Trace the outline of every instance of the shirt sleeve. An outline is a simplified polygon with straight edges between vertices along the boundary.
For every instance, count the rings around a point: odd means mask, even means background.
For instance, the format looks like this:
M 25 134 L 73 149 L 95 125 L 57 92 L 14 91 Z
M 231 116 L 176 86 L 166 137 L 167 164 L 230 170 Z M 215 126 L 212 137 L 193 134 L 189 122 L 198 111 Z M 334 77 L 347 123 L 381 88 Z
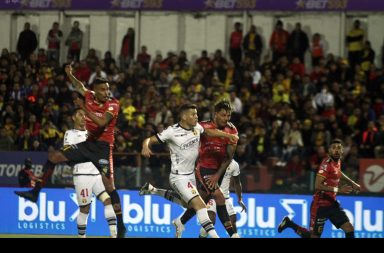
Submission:
M 71 134 L 69 133 L 72 133 L 68 130 L 65 132 L 63 145 L 64 147 L 68 145 L 71 145 Z
M 232 176 L 239 176 L 240 174 L 240 169 L 239 165 L 236 161 L 232 160 L 232 164 L 233 162 L 234 164 L 233 163 L 234 169 L 232 173 Z
M 198 123 L 197 124 L 195 128 L 199 133 L 200 131 L 200 134 L 204 133 L 204 127 Z
M 173 131 L 174 133 L 172 126 L 170 126 L 164 130 L 160 133 L 158 133 L 155 135 L 160 142 L 163 143 L 164 143 L 170 140 L 173 136 Z
M 317 173 L 318 176 L 325 178 L 327 177 L 327 165 L 328 164 L 325 163 L 321 164 Z
M 108 107 L 106 111 L 107 112 L 113 115 L 113 117 L 117 117 L 119 109 L 119 104 L 116 102 L 109 102 Z

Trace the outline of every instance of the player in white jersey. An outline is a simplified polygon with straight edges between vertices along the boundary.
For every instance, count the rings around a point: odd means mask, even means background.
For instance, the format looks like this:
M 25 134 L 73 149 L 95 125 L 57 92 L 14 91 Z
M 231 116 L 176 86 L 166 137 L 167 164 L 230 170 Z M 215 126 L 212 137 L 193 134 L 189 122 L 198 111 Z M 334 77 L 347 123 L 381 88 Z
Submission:
M 179 123 L 169 127 L 162 132 L 148 138 L 143 141 L 142 156 L 149 157 L 153 154 L 150 148 L 152 144 L 160 143 L 164 143 L 169 147 L 170 151 L 171 162 L 170 185 L 180 196 L 187 205 L 195 210 L 200 224 L 209 235 L 214 238 L 219 238 L 208 215 L 206 206 L 199 194 L 196 188 L 196 181 L 194 171 L 196 161 L 198 157 L 200 138 L 200 134 L 207 134 L 210 136 L 230 138 L 233 141 L 237 141 L 238 137 L 235 135 L 229 134 L 216 129 L 205 129 L 198 123 L 197 108 L 194 104 L 185 104 L 180 107 L 180 119 Z
M 225 202 L 228 213 L 235 233 L 237 233 L 236 220 L 236 213 L 233 206 L 232 200 L 230 197 L 230 192 L 229 190 L 231 177 L 233 180 L 238 201 L 238 203 L 242 208 L 241 212 L 245 210 L 245 212 L 247 211 L 246 207 L 242 199 L 242 187 L 240 179 L 240 168 L 238 163 L 233 159 L 227 168 L 220 185 L 220 188 L 225 198 Z M 207 204 L 207 208 L 209 216 L 213 223 L 215 225 L 216 213 L 216 202 L 212 197 Z M 199 238 L 203 238 L 207 237 L 207 233 L 201 228 Z
M 109 225 L 110 235 L 111 237 L 116 238 L 117 232 L 116 223 L 116 216 L 111 203 L 111 199 L 109 195 L 106 191 L 100 173 L 91 161 L 74 165 L 73 177 L 79 208 L 79 213 L 77 219 L 78 233 L 79 237 L 86 237 L 86 232 L 87 220 L 92 199 L 92 192 L 104 205 L 104 211 L 105 217 Z M 83 142 L 87 139 L 87 131 L 85 128 L 85 112 L 81 109 L 76 109 L 72 116 L 74 123 L 74 129 L 68 130 L 65 132 L 64 141 L 64 149 L 71 145 L 75 149 L 77 144 Z

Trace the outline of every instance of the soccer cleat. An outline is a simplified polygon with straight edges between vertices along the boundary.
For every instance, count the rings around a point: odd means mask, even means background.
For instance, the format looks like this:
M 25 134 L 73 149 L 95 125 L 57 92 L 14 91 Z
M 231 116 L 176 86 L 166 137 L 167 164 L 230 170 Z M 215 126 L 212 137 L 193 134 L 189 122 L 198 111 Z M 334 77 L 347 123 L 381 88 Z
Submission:
M 287 228 L 290 221 L 289 217 L 287 216 L 286 215 L 280 223 L 278 227 L 278 233 L 280 233 Z
M 141 196 L 146 195 L 150 195 L 152 190 L 155 188 L 149 183 L 147 181 L 141 188 L 139 192 L 140 197 Z
M 27 191 L 15 191 L 15 194 L 28 200 L 35 203 L 37 202 L 39 193 L 37 192 L 35 192 L 31 190 Z
M 116 238 L 125 238 L 126 232 L 127 231 L 125 227 L 126 226 L 117 226 L 117 234 Z
M 182 236 L 182 234 L 185 229 L 184 225 L 181 222 L 180 218 L 178 218 L 174 220 L 173 219 L 172 223 L 175 227 L 176 232 L 175 235 L 176 238 L 181 238 Z
M 232 234 L 231 238 L 240 238 L 239 234 L 237 233 L 233 233 L 235 234 Z

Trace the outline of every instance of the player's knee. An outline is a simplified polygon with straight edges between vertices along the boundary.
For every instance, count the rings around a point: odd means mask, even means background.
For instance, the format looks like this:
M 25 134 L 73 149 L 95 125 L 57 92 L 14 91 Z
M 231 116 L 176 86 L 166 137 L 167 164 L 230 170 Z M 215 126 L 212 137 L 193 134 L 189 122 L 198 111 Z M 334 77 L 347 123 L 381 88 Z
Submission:
M 90 204 L 88 204 L 84 206 L 80 206 L 80 211 L 81 213 L 88 214 L 90 209 Z
M 111 199 L 108 193 L 106 192 L 102 192 L 98 197 L 99 200 L 104 203 L 104 205 L 112 204 L 111 203 Z
M 59 151 L 52 151 L 48 153 L 48 160 L 51 162 L 56 164 L 57 163 L 62 162 L 66 160 L 65 156 Z
M 346 233 L 354 232 L 354 228 L 352 224 L 349 222 L 345 222 L 347 223 L 344 223 L 341 227 L 342 230 Z

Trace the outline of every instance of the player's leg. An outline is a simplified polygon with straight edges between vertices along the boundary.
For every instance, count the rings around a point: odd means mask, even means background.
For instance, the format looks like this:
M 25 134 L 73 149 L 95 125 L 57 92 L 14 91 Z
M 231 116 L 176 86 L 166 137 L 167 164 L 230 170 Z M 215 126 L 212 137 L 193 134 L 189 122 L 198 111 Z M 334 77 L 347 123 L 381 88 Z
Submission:
M 141 196 L 146 195 L 156 195 L 164 198 L 185 208 L 187 208 L 187 203 L 185 203 L 182 199 L 175 191 L 171 189 L 167 189 L 157 188 L 148 182 L 146 182 L 141 188 L 139 192 L 140 197 Z
M 225 199 L 223 194 L 220 188 L 218 186 L 213 193 L 212 195 L 216 202 L 217 216 L 218 214 L 219 219 L 223 225 L 230 237 L 238 237 L 238 236 L 235 232 L 232 226 L 229 216 L 225 203 Z
M 51 177 L 53 173 L 56 164 L 64 162 L 68 162 L 70 157 L 66 155 L 63 151 L 56 151 L 56 150 L 48 153 L 48 159 L 44 165 L 43 168 L 43 174 L 36 183 L 33 189 L 32 189 L 28 191 L 15 191 L 16 194 L 29 200 L 33 202 L 37 202 L 38 198 L 40 192 L 42 187 L 44 187 L 46 183 Z M 67 149 L 71 149 L 70 145 Z
M 117 221 L 117 238 L 124 238 L 126 233 L 126 229 L 123 220 L 121 204 L 120 198 L 114 184 L 114 174 L 113 159 L 112 152 L 113 146 L 105 142 L 93 142 L 90 148 L 92 152 L 89 157 L 98 169 L 102 175 L 102 179 L 107 192 L 110 195 L 114 211 L 116 215 Z
M 295 223 L 287 216 L 285 216 L 278 226 L 278 232 L 280 233 L 286 229 L 286 228 L 290 228 L 298 235 L 303 238 L 309 238 L 310 236 L 310 232 L 305 228 L 300 226 Z
M 346 238 L 355 238 L 354 229 L 354 228 L 344 210 L 337 201 L 336 201 L 332 207 L 332 210 L 330 211 L 329 218 L 333 225 L 337 228 L 341 228 L 345 233 Z
M 97 197 L 104 205 L 104 214 L 108 224 L 110 232 L 110 236 L 115 239 L 117 235 L 117 224 L 116 215 L 112 206 L 112 204 L 111 199 L 109 195 L 106 191 L 100 175 L 99 176 L 95 176 L 94 179 L 93 192 Z
M 173 189 L 181 196 L 184 201 L 188 203 L 189 207 L 193 208 L 196 211 L 197 217 L 201 225 L 207 232 L 212 238 L 219 238 L 215 230 L 212 222 L 209 218 L 206 206 L 203 200 L 200 196 L 195 186 L 196 183 L 194 174 L 188 175 L 178 175 L 170 174 L 170 184 Z M 177 237 L 181 237 L 181 233 L 176 232 Z
M 237 233 L 236 218 L 236 213 L 233 206 L 232 200 L 233 199 L 229 198 L 225 200 L 226 208 L 232 225 L 234 232 Z
M 216 203 L 214 199 L 210 199 L 206 204 L 209 217 L 213 224 L 215 225 L 216 217 Z M 203 227 L 200 229 L 199 238 L 205 238 L 209 235 L 208 234 Z
M 85 238 L 86 236 L 86 232 L 87 222 L 90 206 L 92 199 L 92 177 L 88 176 L 84 176 L 76 175 L 73 178 L 76 194 L 79 207 L 79 213 L 77 217 L 78 236 L 81 237 Z

